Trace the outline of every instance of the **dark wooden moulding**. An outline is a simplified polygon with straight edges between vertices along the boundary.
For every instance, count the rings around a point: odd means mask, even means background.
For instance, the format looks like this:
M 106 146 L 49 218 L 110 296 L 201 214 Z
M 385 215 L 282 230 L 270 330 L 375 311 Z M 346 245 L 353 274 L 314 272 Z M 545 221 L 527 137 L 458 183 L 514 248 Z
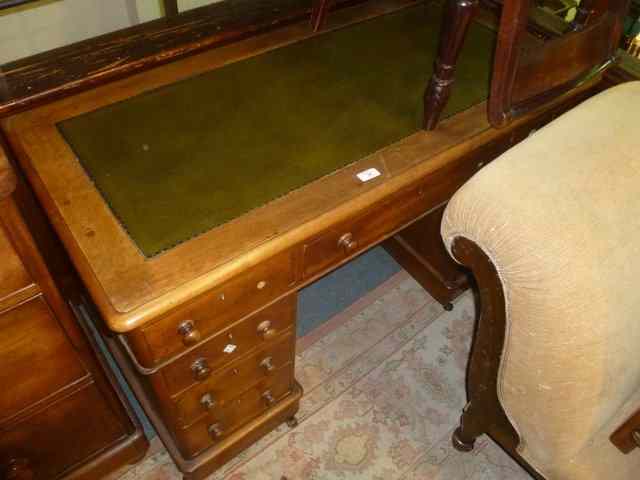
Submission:
M 622 453 L 627 454 L 634 450 L 636 448 L 640 448 L 640 408 L 622 425 L 609 437 L 611 441 Z
M 35 478 L 93 479 L 106 477 L 140 461 L 144 457 L 149 445 L 140 423 L 89 326 L 74 314 L 82 291 L 68 258 L 20 171 L 14 169 L 4 142 L 0 138 L 0 229 L 13 245 L 13 249 L 33 284 L 20 292 L 25 294 L 21 300 L 1 305 L 5 317 L 27 305 L 41 302 L 47 313 L 47 323 L 29 322 L 5 323 L 4 333 L 9 331 L 7 325 L 22 338 L 35 339 L 34 347 L 28 342 L 3 344 L 5 349 L 18 358 L 33 358 L 50 349 L 57 354 L 50 357 L 55 363 L 46 367 L 52 373 L 49 377 L 34 376 L 19 363 L 8 370 L 14 379 L 29 378 L 32 386 L 37 384 L 43 396 L 35 396 L 11 418 L 6 417 L 0 437 L 0 479 L 25 480 Z M 55 416 L 67 409 L 75 397 L 87 407 L 78 412 L 84 422 L 85 429 L 77 430 L 76 421 L 62 420 Z M 69 383 L 52 383 L 60 366 L 71 366 L 86 371 L 85 376 Z M 107 421 L 114 426 L 113 432 L 95 434 L 91 429 L 102 424 L 101 415 L 107 415 Z M 64 338 L 70 349 L 58 349 L 55 338 Z M 0 253 L 0 266 L 5 269 L 6 251 Z M 17 389 L 9 390 L 9 394 L 16 394 Z M 16 382 L 21 387 L 27 382 Z M 30 320 L 26 314 L 21 320 Z M 88 396 L 89 388 L 95 393 Z M 68 356 L 71 351 L 78 356 Z
M 0 66 L 0 117 L 4 116 L 112 81 L 206 49 L 224 45 L 289 24 L 309 18 L 312 10 L 312 0 L 230 0 L 209 5 L 178 14 L 175 0 L 164 0 L 166 17 L 52 50 Z M 332 10 L 360 3 L 365 0 L 337 0 L 330 5 Z M 5 2 L 5 7 L 12 6 Z
M 309 18 L 322 6 L 322 19 L 315 14 L 315 23 L 324 22 L 327 11 L 362 3 L 367 0 L 335 0 L 323 2 L 319 0 L 226 0 L 178 14 L 176 0 L 164 0 L 165 17 L 42 53 L 0 66 L 0 117 L 4 116 L 124 77 L 197 52 L 223 45 Z M 531 32 L 542 38 L 548 38 L 560 29 L 557 18 L 535 9 L 528 27 Z M 35 0 L 0 0 L 0 9 L 31 3 Z

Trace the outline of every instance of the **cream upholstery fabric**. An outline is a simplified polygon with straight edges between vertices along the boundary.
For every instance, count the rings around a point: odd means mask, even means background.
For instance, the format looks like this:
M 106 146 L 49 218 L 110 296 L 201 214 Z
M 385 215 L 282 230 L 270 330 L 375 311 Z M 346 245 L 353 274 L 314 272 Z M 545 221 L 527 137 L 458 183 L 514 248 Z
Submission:
M 480 245 L 497 267 L 506 294 L 508 329 L 499 381 L 499 395 L 504 408 L 521 437 L 520 454 L 549 479 L 640 480 L 640 450 L 624 455 L 609 443 L 608 437 L 635 409 L 640 408 L 640 162 L 640 82 L 633 82 L 608 90 L 573 109 L 516 146 L 483 169 L 456 193 L 446 210 L 442 226 L 443 237 L 449 249 L 456 236 L 466 237 Z

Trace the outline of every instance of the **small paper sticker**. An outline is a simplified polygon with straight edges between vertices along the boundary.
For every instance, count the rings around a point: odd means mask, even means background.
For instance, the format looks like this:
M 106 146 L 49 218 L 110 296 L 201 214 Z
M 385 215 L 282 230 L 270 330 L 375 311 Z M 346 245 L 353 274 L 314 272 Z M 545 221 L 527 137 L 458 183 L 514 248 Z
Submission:
M 362 182 L 366 182 L 371 180 L 381 175 L 381 173 L 375 168 L 370 168 L 361 172 L 356 175 Z
M 230 354 L 234 352 L 237 347 L 236 345 L 232 344 L 227 344 L 223 351 L 228 354 Z

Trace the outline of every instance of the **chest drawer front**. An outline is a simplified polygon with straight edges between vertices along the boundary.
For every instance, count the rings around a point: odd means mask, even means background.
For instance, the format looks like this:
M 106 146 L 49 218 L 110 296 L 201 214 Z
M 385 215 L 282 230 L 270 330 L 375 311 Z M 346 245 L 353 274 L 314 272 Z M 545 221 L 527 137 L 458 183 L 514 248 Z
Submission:
M 18 292 L 25 289 L 34 283 L 24 266 L 9 240 L 2 226 L 0 224 L 0 259 L 2 259 L 0 266 L 0 302 L 5 299 Z
M 272 258 L 215 288 L 146 328 L 142 332 L 149 355 L 144 352 L 144 348 L 137 348 L 136 341 L 131 342 L 135 354 L 142 365 L 149 367 L 194 345 L 285 293 L 295 282 L 295 275 L 290 252 L 285 252 Z M 150 355 L 150 361 L 144 361 Z
M 345 259 L 371 246 L 379 241 L 392 230 L 398 228 L 426 211 L 426 200 L 421 186 L 415 186 L 400 192 L 382 205 L 368 211 L 351 221 L 346 222 L 314 239 L 304 245 L 303 276 L 309 278 L 330 268 Z
M 59 477 L 61 473 L 122 438 L 126 432 L 94 384 L 90 384 L 81 390 L 51 405 L 9 429 L 0 430 L 0 473 L 15 469 L 35 480 L 52 480 Z
M 4 392 L 0 396 L 0 424 L 26 407 L 43 399 L 87 375 L 86 371 L 72 345 L 43 298 L 39 296 L 10 310 L 0 314 L 0 380 Z
M 295 336 L 293 332 L 271 345 L 235 362 L 228 367 L 211 376 L 208 380 L 191 388 L 178 398 L 175 403 L 177 425 L 181 428 L 192 424 L 205 416 L 214 414 L 227 406 L 230 401 L 255 384 L 269 382 L 278 370 L 286 366 L 293 365 L 295 353 Z
M 254 348 L 272 345 L 284 332 L 288 332 L 295 322 L 297 296 L 292 294 L 257 313 L 228 327 L 206 342 L 199 347 L 159 370 L 163 375 L 168 391 L 173 395 L 180 393 L 192 385 L 208 381 L 215 371 L 250 352 Z
M 177 431 L 178 447 L 187 458 L 192 458 L 204 450 L 223 440 L 230 434 L 274 406 L 291 392 L 294 384 L 293 367 L 291 365 L 280 369 L 269 379 L 254 386 L 231 401 L 227 402 L 225 407 L 213 412 L 204 419 L 186 429 Z

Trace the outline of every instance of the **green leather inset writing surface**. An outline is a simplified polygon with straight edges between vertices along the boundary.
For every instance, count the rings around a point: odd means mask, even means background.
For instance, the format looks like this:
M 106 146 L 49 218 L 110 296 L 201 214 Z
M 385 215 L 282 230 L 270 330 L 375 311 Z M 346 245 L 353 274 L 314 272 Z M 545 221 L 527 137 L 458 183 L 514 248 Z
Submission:
M 417 6 L 328 33 L 254 57 L 62 122 L 58 127 L 103 196 L 145 256 L 152 256 L 207 230 L 224 223 L 361 158 L 422 128 L 422 96 L 432 70 L 440 27 L 441 11 L 434 7 Z M 457 81 L 445 115 L 461 111 L 487 98 L 494 33 L 484 27 L 473 24 L 459 63 Z

